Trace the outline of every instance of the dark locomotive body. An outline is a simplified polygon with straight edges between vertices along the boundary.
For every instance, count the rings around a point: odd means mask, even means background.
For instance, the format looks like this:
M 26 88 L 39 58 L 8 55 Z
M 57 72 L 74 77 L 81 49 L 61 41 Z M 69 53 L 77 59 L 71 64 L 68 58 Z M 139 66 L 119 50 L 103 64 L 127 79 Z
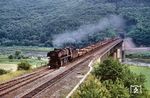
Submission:
M 66 63 L 70 62 L 76 58 L 85 54 L 97 48 L 102 47 L 106 44 L 108 44 L 108 43 L 118 39 L 119 38 L 114 38 L 116 39 L 108 39 L 106 40 L 95 44 L 84 48 L 78 49 L 67 48 L 61 49 L 55 49 L 52 51 L 48 52 L 47 57 L 49 57 L 49 61 L 48 66 L 51 68 L 58 68 L 65 65 Z
M 68 62 L 71 62 L 74 58 L 78 57 L 78 50 L 70 48 L 65 48 L 63 49 L 54 49 L 54 51 L 52 51 L 48 52 L 47 56 L 49 57 L 49 64 L 47 64 L 51 67 L 49 68 L 58 68 L 62 66 Z

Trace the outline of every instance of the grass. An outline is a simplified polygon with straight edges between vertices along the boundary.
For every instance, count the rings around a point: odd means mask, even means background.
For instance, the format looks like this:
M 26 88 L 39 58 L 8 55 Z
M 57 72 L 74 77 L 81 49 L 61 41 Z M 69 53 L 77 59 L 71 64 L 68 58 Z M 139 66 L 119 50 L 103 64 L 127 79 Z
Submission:
M 15 78 L 16 77 L 29 73 L 33 72 L 31 71 L 33 70 L 24 71 L 26 70 L 20 70 L 22 71 L 17 71 L 8 73 L 3 75 L 0 75 L 0 84 Z
M 29 51 L 45 51 L 47 52 L 54 49 L 49 47 L 45 47 L 31 46 L 13 46 L 11 47 L 0 47 L 0 51 L 8 50 L 12 51 L 16 50 Z
M 150 58 L 148 59 L 139 58 L 135 58 L 131 60 L 136 61 L 146 63 L 150 63 Z
M 17 64 L 0 64 L 0 69 L 3 69 L 9 71 L 16 71 L 17 69 Z
M 15 60 L 12 62 L 8 62 L 10 61 L 5 60 L 5 63 L 3 60 L 3 63 L 0 63 L 0 69 L 3 69 L 11 72 L 8 73 L 3 75 L 0 75 L 0 83 L 2 83 L 10 80 L 14 78 L 22 75 L 28 73 L 32 72 L 32 70 L 26 71 L 25 70 L 17 71 L 17 64 L 22 60 Z M 46 61 L 42 60 L 32 59 L 26 59 L 32 66 L 32 68 L 35 68 L 43 66 L 45 63 L 46 65 Z
M 145 74 L 146 80 L 145 86 L 149 91 L 150 93 L 150 67 L 136 66 L 131 66 L 128 68 L 130 68 L 132 72 L 139 74 L 142 73 L 144 76 Z
M 0 55 L 0 64 L 19 64 L 17 63 L 21 60 L 15 59 L 9 60 L 7 55 Z
M 4 47 L 0 46 L 0 69 L 3 69 L 9 71 L 9 73 L 2 75 L 0 75 L 0 83 L 1 83 L 5 82 L 14 78 L 22 75 L 28 73 L 32 72 L 32 70 L 26 71 L 22 70 L 20 71 L 16 71 L 17 69 L 17 64 L 21 62 L 23 60 L 25 60 L 29 62 L 32 66 L 32 68 L 35 68 L 40 67 L 46 64 L 49 61 L 46 58 L 46 53 L 49 51 L 53 49 L 54 48 L 42 47 L 37 47 L 33 46 L 35 47 L 30 46 L 26 47 L 28 46 L 18 46 L 8 47 Z M 30 57 L 27 59 L 8 59 L 8 57 L 10 54 L 14 54 L 16 50 L 22 51 L 20 52 L 25 56 L 27 56 L 25 55 L 29 53 L 32 55 L 26 57 Z M 43 53 L 40 60 L 37 58 L 40 56 L 37 54 L 41 52 L 44 52 L 45 53 L 43 56 Z
M 18 50 L 22 52 L 21 53 L 24 55 L 28 55 L 26 56 L 30 55 L 31 56 L 36 56 L 41 55 L 46 56 L 46 53 L 54 49 L 50 47 L 44 47 L 30 46 L 19 46 L 5 47 L 0 46 L 0 55 L 8 55 L 16 53 L 14 52 Z
M 142 62 L 145 61 L 149 63 L 150 61 L 150 52 L 138 52 L 136 53 L 126 53 L 126 58 L 134 59 L 137 60 L 135 59 L 139 60 L 142 60 Z
M 6 58 L 4 59 L 0 59 L 0 68 L 3 69 L 9 70 L 14 69 L 16 69 L 18 63 L 19 63 L 23 60 L 25 60 L 29 62 L 32 66 L 32 68 L 39 67 L 46 64 L 47 62 L 46 58 L 44 61 L 44 59 L 40 60 L 36 59 L 36 58 L 22 59 L 19 60 L 17 59 L 10 60 Z
M 6 55 L 0 55 L 0 69 L 10 70 L 15 71 L 17 67 L 17 64 L 21 62 L 23 60 L 25 60 L 29 62 L 32 66 L 32 68 L 40 67 L 41 66 L 46 64 L 48 60 L 46 59 L 44 59 L 38 60 L 37 57 L 31 57 L 27 59 L 10 59 L 12 60 L 8 59 L 8 56 Z

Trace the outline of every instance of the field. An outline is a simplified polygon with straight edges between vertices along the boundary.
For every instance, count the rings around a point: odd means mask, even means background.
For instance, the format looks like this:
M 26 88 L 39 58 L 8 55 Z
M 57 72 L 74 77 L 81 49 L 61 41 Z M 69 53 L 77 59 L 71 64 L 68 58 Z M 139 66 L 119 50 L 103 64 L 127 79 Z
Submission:
M 9 73 L 2 75 L 0 75 L 0 83 L 6 82 L 7 81 L 24 74 L 32 72 L 32 69 L 36 68 L 39 67 L 40 67 L 47 64 L 48 60 L 46 56 L 47 52 L 53 49 L 54 48 L 38 47 L 34 47 L 28 46 L 30 47 L 22 46 L 15 46 L 11 47 L 0 47 L 0 69 L 3 69 L 9 71 Z M 17 71 L 17 64 L 21 62 L 22 61 L 24 60 L 28 62 L 32 65 L 32 68 L 31 70 L 26 71 L 25 70 Z M 16 51 L 20 51 L 21 52 L 20 55 L 22 55 L 26 57 L 28 58 L 14 59 L 9 59 L 8 56 L 10 55 L 14 55 Z
M 24 60 L 28 62 L 32 65 L 32 69 L 33 68 L 39 67 L 46 64 L 48 60 L 49 59 L 43 59 L 39 60 L 35 57 L 27 59 L 18 59 L 20 60 L 16 59 L 10 60 L 9 59 L 5 57 L 1 58 L 3 57 L 0 57 L 0 69 L 3 69 L 11 71 L 16 71 L 17 69 L 17 64 Z
M 32 66 L 32 68 L 39 67 L 42 65 L 45 65 L 46 64 L 48 60 L 46 56 L 47 52 L 51 50 L 52 50 L 52 48 L 42 47 L 36 47 L 28 46 L 30 47 L 22 46 L 15 46 L 11 47 L 0 47 L 0 68 L 2 69 L 14 71 L 17 69 L 17 64 L 21 62 L 23 60 L 25 60 L 29 62 Z M 10 55 L 14 55 L 15 53 L 15 51 L 21 51 L 21 55 L 28 57 L 29 58 L 23 59 L 8 59 L 9 54 Z M 40 57 L 40 59 L 37 58 Z
M 0 55 L 8 55 L 12 54 L 16 51 L 18 50 L 22 52 L 24 55 L 31 56 L 46 56 L 46 53 L 54 48 L 48 47 L 43 47 L 29 46 L 13 46 L 11 47 L 0 47 Z
M 12 72 L 2 75 L 0 75 L 0 84 L 15 78 L 16 77 L 26 74 L 33 72 L 31 71 L 33 70 L 24 71 L 26 70 L 21 70 L 19 71 Z
M 150 93 L 150 67 L 146 67 L 136 66 L 130 66 L 131 71 L 137 73 L 138 74 L 143 73 L 141 74 L 145 75 L 146 79 L 145 87 L 149 90 Z

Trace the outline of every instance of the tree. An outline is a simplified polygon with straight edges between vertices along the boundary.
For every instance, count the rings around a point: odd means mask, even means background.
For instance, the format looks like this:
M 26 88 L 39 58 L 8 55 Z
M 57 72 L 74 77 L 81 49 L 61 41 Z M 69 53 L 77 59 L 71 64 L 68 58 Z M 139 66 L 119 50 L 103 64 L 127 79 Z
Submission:
M 137 97 L 142 96 L 148 96 L 146 92 L 147 91 L 144 85 L 145 81 L 145 76 L 141 74 L 139 75 L 136 74 L 130 71 L 130 70 L 127 65 L 122 64 L 117 61 L 112 59 L 107 59 L 109 60 L 105 60 L 102 64 L 98 64 L 97 67 L 95 67 L 93 72 L 91 73 L 94 75 L 103 83 L 106 84 L 106 88 L 109 89 L 112 96 L 114 95 L 117 96 L 117 94 L 121 94 L 121 96 L 124 92 L 125 95 L 123 96 L 128 96 L 127 92 L 127 88 L 129 89 L 131 85 L 140 85 L 142 86 L 142 90 L 143 94 L 141 95 L 134 95 L 130 94 L 130 96 L 133 96 L 137 98 Z M 120 89 L 124 91 L 120 92 Z M 114 92 L 116 91 L 117 93 Z M 122 97 L 125 98 L 127 97 Z M 109 84 L 111 85 L 108 85 Z
M 31 65 L 26 61 L 21 61 L 18 65 L 18 70 L 27 70 L 31 69 Z
M 87 79 L 83 84 L 84 85 L 81 85 L 77 91 L 72 97 L 73 98 L 110 98 L 110 94 L 106 88 L 105 89 L 105 85 L 104 87 L 101 82 L 93 76 L 91 74 Z
M 97 65 L 99 66 L 95 68 L 93 73 L 96 77 L 101 78 L 102 81 L 106 80 L 111 79 L 114 81 L 118 78 L 122 78 L 126 73 L 124 73 L 124 68 L 126 67 L 120 64 L 122 63 L 119 63 L 119 62 L 112 59 L 107 59 L 109 60 L 105 60 L 102 64 Z
M 0 69 L 0 75 L 6 74 L 8 72 L 6 70 L 2 69 Z
M 17 51 L 19 50 L 15 51 L 15 55 L 14 53 L 16 59 L 21 59 L 21 51 Z
M 128 88 L 124 86 L 124 84 L 122 80 L 117 79 L 114 83 L 112 80 L 107 80 L 102 83 L 107 89 L 110 93 L 111 97 L 112 98 L 129 98 L 130 96 Z
M 9 55 L 8 57 L 9 59 L 13 59 L 13 55 Z
M 36 58 L 39 60 L 41 60 L 41 57 L 39 56 Z
M 15 51 L 15 56 L 19 56 L 21 53 L 21 51 Z

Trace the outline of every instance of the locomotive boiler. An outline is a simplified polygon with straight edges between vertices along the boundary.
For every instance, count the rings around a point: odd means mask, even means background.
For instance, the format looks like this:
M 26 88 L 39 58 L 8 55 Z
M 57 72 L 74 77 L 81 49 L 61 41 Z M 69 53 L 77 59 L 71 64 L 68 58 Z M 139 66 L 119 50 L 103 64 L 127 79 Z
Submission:
M 47 57 L 49 57 L 49 61 L 48 66 L 51 68 L 58 68 L 62 66 L 68 62 L 71 62 L 74 58 L 78 57 L 78 50 L 70 48 L 65 48 L 63 49 L 55 49 L 52 51 L 48 52 Z

